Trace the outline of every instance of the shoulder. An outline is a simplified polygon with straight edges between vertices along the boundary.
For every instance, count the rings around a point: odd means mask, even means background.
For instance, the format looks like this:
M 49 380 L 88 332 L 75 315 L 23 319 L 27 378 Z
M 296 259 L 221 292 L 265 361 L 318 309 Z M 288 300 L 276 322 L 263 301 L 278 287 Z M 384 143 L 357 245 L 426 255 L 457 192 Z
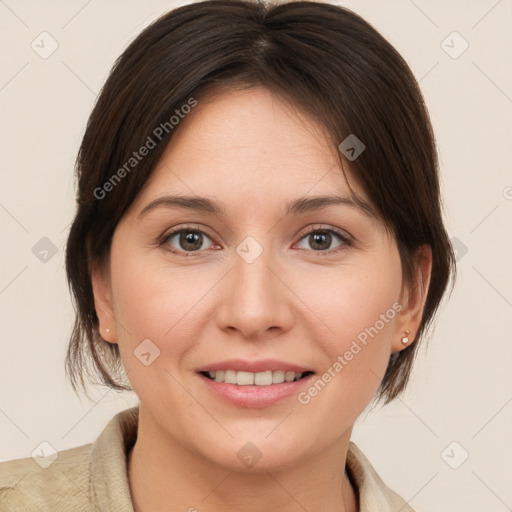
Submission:
M 138 408 L 134 407 L 116 414 L 93 443 L 72 448 L 55 453 L 51 456 L 38 456 L 8 461 L 0 464 L 0 511 L 33 512 L 87 512 L 91 511 L 133 512 L 127 472 L 127 451 L 136 439 L 138 423 Z
M 52 456 L 17 459 L 0 463 L 0 510 L 4 510 L 54 512 L 68 510 L 87 510 L 88 504 L 88 491 L 90 483 L 90 458 L 92 443 L 58 452 Z
M 360 449 L 351 441 L 347 455 L 347 468 L 352 479 L 357 489 L 360 505 L 360 512 L 371 512 L 377 510 L 380 512 L 414 512 L 407 502 L 398 494 L 387 486 L 378 474 Z

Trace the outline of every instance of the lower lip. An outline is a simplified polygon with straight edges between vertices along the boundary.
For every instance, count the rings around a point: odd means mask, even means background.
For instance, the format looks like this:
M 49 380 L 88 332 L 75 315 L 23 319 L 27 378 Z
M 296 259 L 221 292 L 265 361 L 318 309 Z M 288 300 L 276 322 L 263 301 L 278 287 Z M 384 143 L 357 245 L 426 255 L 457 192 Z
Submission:
M 266 386 L 244 385 L 229 384 L 224 382 L 220 382 L 214 381 L 199 373 L 198 375 L 208 388 L 211 391 L 226 402 L 237 407 L 259 409 L 270 406 L 294 395 L 297 396 L 301 389 L 309 383 L 314 374 L 305 377 L 297 381 L 274 384 Z

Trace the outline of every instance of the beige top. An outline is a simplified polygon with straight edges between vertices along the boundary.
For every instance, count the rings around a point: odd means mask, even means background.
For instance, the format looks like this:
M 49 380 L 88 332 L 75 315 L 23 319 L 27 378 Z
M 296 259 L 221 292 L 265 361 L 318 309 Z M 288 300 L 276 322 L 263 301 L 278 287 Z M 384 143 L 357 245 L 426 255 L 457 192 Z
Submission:
M 133 512 L 127 469 L 127 456 L 136 439 L 138 420 L 138 406 L 118 413 L 107 425 L 103 431 L 93 443 L 61 451 L 56 459 L 47 467 L 43 468 L 51 459 L 40 459 L 38 464 L 32 457 L 0 463 L 0 511 L 36 512 Z M 401 497 L 386 486 L 357 446 L 351 442 L 348 449 L 347 466 L 359 496 L 360 512 L 414 512 Z

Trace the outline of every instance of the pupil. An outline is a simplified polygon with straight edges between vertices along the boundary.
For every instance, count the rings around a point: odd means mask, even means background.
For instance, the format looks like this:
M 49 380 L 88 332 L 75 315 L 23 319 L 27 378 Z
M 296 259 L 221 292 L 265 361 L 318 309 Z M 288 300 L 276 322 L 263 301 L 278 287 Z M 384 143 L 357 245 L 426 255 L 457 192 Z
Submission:
M 329 233 L 316 233 L 312 235 L 313 237 L 313 241 L 314 241 L 312 245 L 314 249 L 317 249 L 328 248 L 330 244 L 331 236 Z M 326 241 L 327 239 L 327 245 L 326 247 L 322 247 L 322 241 Z M 320 247 L 315 247 L 315 245 L 320 245 Z
M 200 249 L 202 242 L 200 233 L 186 232 L 187 233 L 182 233 L 180 242 L 183 248 L 192 250 L 196 249 Z

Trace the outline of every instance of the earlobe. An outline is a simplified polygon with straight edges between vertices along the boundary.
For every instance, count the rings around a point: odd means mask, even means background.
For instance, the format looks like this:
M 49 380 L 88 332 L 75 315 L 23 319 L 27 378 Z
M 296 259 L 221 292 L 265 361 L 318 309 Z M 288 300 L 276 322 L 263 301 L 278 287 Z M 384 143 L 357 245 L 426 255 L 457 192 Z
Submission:
M 398 352 L 408 347 L 415 341 L 416 333 L 420 327 L 429 287 L 432 265 L 432 251 L 430 245 L 423 245 L 417 250 L 415 266 L 416 271 L 413 285 L 407 288 L 404 299 L 402 302 L 402 309 L 395 325 L 395 329 L 394 338 L 392 342 L 392 352 Z
M 98 328 L 100 336 L 106 341 L 112 343 L 117 343 L 117 339 L 116 324 L 112 306 L 112 298 L 110 282 L 107 272 L 102 269 L 96 263 L 92 265 L 91 276 L 91 281 L 93 289 L 95 308 L 99 323 Z

